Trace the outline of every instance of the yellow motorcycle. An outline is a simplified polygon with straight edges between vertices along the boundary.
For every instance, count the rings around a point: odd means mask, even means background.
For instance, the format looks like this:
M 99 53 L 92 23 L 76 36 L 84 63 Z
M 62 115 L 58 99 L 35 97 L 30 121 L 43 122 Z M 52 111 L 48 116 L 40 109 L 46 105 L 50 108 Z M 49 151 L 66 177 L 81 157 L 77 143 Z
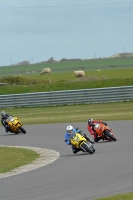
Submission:
M 8 123 L 9 131 L 15 133 L 15 134 L 22 133 L 26 134 L 26 130 L 22 127 L 22 123 L 20 121 L 17 117 L 9 116 L 6 121 Z
M 89 154 L 93 154 L 95 151 L 94 147 L 93 146 L 91 142 L 90 144 L 89 140 L 88 142 L 84 136 L 78 133 L 72 133 L 70 137 L 70 141 L 72 145 L 79 149 L 81 149 L 81 151 L 91 153 Z

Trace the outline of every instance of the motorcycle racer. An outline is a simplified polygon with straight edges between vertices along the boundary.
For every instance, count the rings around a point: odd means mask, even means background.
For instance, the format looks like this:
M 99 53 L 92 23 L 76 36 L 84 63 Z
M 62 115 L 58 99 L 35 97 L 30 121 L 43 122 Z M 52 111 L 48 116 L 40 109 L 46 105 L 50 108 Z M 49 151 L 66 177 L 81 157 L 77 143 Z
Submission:
M 73 133 L 77 133 L 75 132 L 79 133 L 85 137 L 87 141 L 88 141 L 93 144 L 94 143 L 86 134 L 82 133 L 82 132 L 79 128 L 75 128 L 74 130 L 73 126 L 69 125 L 66 127 L 66 132 L 64 136 L 65 142 L 67 145 L 71 145 L 72 149 L 72 152 L 75 154 L 81 150 L 76 148 L 74 148 L 76 147 L 72 145 L 69 139 L 70 139 L 70 135 Z
M 1 114 L 1 122 L 4 127 L 5 127 L 5 131 L 8 132 L 9 130 L 8 123 L 6 121 L 9 116 L 12 116 L 4 111 L 2 111 Z
M 94 130 L 95 129 L 93 129 L 95 124 L 99 122 L 100 123 L 102 123 L 107 126 L 107 123 L 102 121 L 103 120 L 94 120 L 91 118 L 90 117 L 87 121 L 88 125 L 87 128 L 90 133 L 90 134 L 94 136 L 94 141 L 97 142 L 102 139 L 104 139 L 99 136 L 98 135 Z

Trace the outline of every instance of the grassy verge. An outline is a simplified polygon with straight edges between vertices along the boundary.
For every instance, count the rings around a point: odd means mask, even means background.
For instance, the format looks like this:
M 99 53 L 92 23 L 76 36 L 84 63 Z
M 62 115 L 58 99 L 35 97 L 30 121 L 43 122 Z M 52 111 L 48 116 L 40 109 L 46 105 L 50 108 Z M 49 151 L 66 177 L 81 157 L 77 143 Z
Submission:
M 133 120 L 133 101 L 129 102 L 113 103 L 97 104 L 79 105 L 65 106 L 41 107 L 27 108 L 23 108 L 5 109 L 6 112 L 11 114 L 20 118 L 21 122 L 25 125 L 26 124 L 47 124 L 68 122 L 86 122 L 87 118 L 91 117 L 95 119 L 100 119 L 108 121 L 119 120 Z M 2 111 L 1 109 L 0 112 Z
M 133 200 L 133 192 L 129 192 L 131 193 L 122 194 L 108 197 L 104 198 L 99 198 L 94 200 Z
M 39 154 L 38 154 L 32 150 L 22 149 L 24 148 L 7 147 L 0 147 L 0 173 L 4 173 L 12 170 L 19 167 L 30 163 L 39 157 Z
M 27 93 L 38 92 L 48 92 L 53 91 L 70 90 L 86 89 L 95 88 L 113 87 L 124 86 L 133 86 L 133 78 L 127 78 L 123 79 L 116 79 L 98 80 L 82 81 L 70 82 L 62 82 L 52 83 L 40 84 L 20 85 L 2 86 L 0 88 L 0 95 L 15 94 Z

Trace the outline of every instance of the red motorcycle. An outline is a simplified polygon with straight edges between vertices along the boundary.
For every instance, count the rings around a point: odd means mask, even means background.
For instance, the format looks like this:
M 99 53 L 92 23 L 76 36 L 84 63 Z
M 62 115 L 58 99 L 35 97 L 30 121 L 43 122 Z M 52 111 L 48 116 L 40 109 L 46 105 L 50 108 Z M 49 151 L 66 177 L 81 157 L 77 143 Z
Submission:
M 94 125 L 94 129 L 97 134 L 102 138 L 103 138 L 103 140 L 113 141 L 117 141 L 117 140 L 114 136 L 114 134 L 112 130 L 113 129 L 111 129 L 107 126 L 101 123 L 97 123 Z

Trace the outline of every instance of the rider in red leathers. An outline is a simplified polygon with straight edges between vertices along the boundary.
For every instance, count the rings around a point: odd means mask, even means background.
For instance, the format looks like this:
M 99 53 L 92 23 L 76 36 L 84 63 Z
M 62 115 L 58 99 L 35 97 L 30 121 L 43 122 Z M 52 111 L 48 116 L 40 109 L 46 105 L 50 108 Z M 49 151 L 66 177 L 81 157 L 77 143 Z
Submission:
M 91 118 L 90 117 L 87 121 L 88 125 L 87 128 L 90 133 L 90 134 L 94 136 L 94 141 L 97 142 L 102 139 L 104 139 L 99 136 L 98 135 L 94 130 L 93 128 L 95 124 L 99 122 L 102 123 L 107 126 L 107 123 L 102 121 L 103 120 L 94 120 Z

